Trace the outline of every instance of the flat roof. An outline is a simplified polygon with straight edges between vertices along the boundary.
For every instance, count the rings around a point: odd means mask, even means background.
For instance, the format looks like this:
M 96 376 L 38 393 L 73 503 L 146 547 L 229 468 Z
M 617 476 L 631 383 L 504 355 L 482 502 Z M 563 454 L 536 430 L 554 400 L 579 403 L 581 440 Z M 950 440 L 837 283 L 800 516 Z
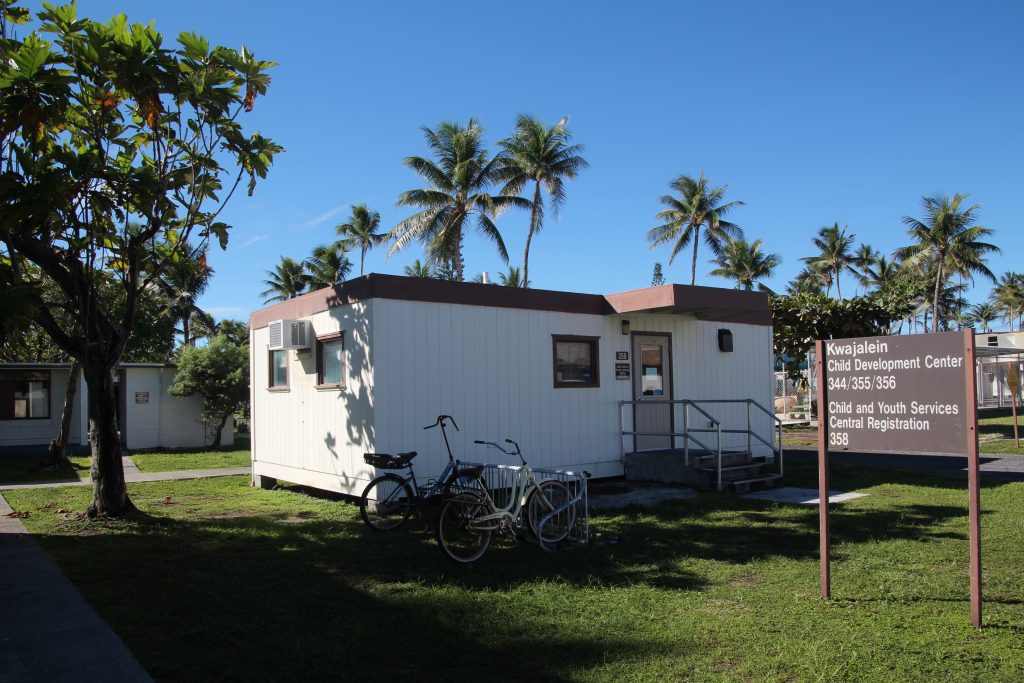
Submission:
M 303 318 L 341 306 L 375 298 L 412 301 L 600 315 L 624 314 L 638 312 L 689 314 L 699 319 L 767 326 L 772 324 L 767 293 L 673 284 L 606 295 L 508 287 L 491 284 L 458 282 L 371 273 L 336 285 L 302 295 L 255 311 L 249 316 L 250 329 L 264 328 L 273 320 Z

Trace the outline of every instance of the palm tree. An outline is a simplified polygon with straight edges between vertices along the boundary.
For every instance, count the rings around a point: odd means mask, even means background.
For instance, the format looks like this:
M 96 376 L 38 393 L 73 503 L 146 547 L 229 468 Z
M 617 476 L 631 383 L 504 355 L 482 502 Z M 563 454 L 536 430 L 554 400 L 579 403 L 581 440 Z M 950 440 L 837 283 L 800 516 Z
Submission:
M 185 248 L 179 257 L 168 262 L 157 281 L 155 288 L 166 302 L 164 310 L 176 324 L 176 332 L 181 333 L 183 346 L 194 345 L 197 335 L 193 334 L 192 324 L 193 318 L 201 320 L 211 317 L 197 305 L 198 299 L 206 290 L 215 271 L 207 263 L 208 244 L 204 243 L 192 248 Z
M 494 219 L 509 207 L 529 208 L 530 202 L 520 197 L 490 195 L 487 191 L 496 178 L 502 162 L 500 157 L 490 158 L 482 139 L 483 130 L 477 121 L 471 118 L 465 127 L 449 122 L 442 122 L 435 131 L 427 127 L 422 128 L 428 146 L 435 156 L 434 160 L 416 156 L 405 158 L 404 163 L 430 184 L 428 188 L 404 191 L 395 203 L 399 206 L 417 207 L 423 210 L 397 224 L 387 235 L 394 241 L 388 253 L 393 254 L 415 240 L 423 241 L 429 259 L 436 262 L 453 261 L 458 280 L 463 281 L 464 267 L 462 252 L 465 228 L 473 221 L 478 232 L 494 243 L 502 260 L 507 263 L 509 256 Z
M 523 257 L 523 288 L 528 284 L 528 259 L 532 238 L 542 227 L 544 215 L 544 204 L 542 188 L 547 191 L 556 219 L 565 200 L 564 179 L 573 179 L 582 170 L 588 167 L 588 162 L 579 154 L 584 149 L 582 145 L 569 143 L 571 136 L 567 129 L 568 117 L 564 118 L 556 125 L 549 127 L 533 117 L 521 114 L 517 118 L 514 134 L 499 143 L 503 151 L 497 179 L 505 183 L 501 191 L 503 195 L 519 195 L 527 183 L 533 182 L 533 198 L 530 204 L 530 222 Z
M 750 291 L 756 286 L 763 291 L 769 291 L 761 281 L 771 277 L 782 260 L 776 253 L 766 254 L 761 251 L 762 240 L 758 239 L 749 244 L 743 239 L 728 242 L 719 256 L 712 261 L 720 267 L 711 271 L 708 275 L 736 280 L 735 288 Z
M 1010 332 L 1014 331 L 1014 324 L 1024 312 L 1024 275 L 1012 272 L 1007 272 L 1002 275 L 991 293 L 990 300 L 995 308 L 1010 325 Z
M 385 234 L 376 232 L 380 225 L 380 213 L 371 210 L 364 204 L 352 205 L 350 215 L 347 221 L 336 226 L 337 234 L 342 237 L 345 250 L 358 247 L 360 251 L 360 276 L 364 275 L 365 256 L 368 250 L 381 243 L 385 239 Z
M 656 218 L 666 222 L 648 231 L 647 238 L 652 248 L 675 241 L 669 260 L 670 264 L 681 250 L 692 242 L 693 250 L 691 273 L 691 285 L 695 284 L 698 247 L 701 237 L 701 228 L 704 227 L 703 240 L 715 255 L 720 254 L 725 244 L 731 239 L 740 239 L 744 236 L 740 227 L 721 218 L 734 207 L 743 205 L 742 201 L 722 202 L 728 186 L 710 187 L 703 173 L 696 179 L 683 174 L 669 185 L 679 196 L 663 195 L 659 201 L 668 208 L 658 213 Z
M 872 263 L 861 266 L 862 283 L 866 290 L 883 291 L 892 286 L 900 276 L 900 264 L 884 255 L 879 255 Z
M 870 245 L 866 243 L 862 243 L 853 254 L 853 264 L 856 274 L 858 285 L 862 287 L 866 293 L 870 285 L 870 279 L 865 272 L 872 267 L 882 255 Z
M 786 291 L 789 296 L 804 294 L 822 295 L 831 287 L 832 281 L 832 275 L 830 271 L 807 266 L 787 285 Z
M 509 266 L 507 273 L 499 273 L 499 277 L 501 285 L 506 287 L 521 288 L 526 288 L 528 284 L 522 278 L 520 268 L 513 266 Z
M 979 303 L 970 308 L 970 319 L 982 329 L 978 330 L 982 332 L 987 332 L 991 331 L 991 322 L 999 317 L 999 312 L 995 305 L 991 303 Z
M 264 297 L 264 303 L 284 301 L 298 296 L 306 290 L 309 282 L 309 277 L 304 270 L 303 264 L 288 257 L 281 257 L 280 262 L 273 271 L 267 271 L 268 279 L 263 282 L 269 287 L 259 295 Z
M 350 272 L 352 265 L 346 254 L 345 241 L 338 241 L 333 243 L 320 245 L 314 248 L 311 256 L 307 258 L 303 264 L 307 272 L 308 284 L 311 289 L 318 289 L 331 286 L 344 281 Z
M 998 247 L 982 240 L 992 234 L 992 229 L 973 224 L 980 205 L 963 206 L 967 196 L 957 193 L 951 198 L 941 195 L 921 198 L 926 218 L 921 220 L 905 215 L 902 220 L 908 227 L 908 234 L 917 243 L 900 249 L 897 253 L 904 260 L 904 267 L 934 270 L 934 285 L 932 306 L 933 314 L 933 331 L 938 331 L 942 311 L 940 297 L 943 283 L 954 273 L 970 276 L 974 273 L 980 273 L 995 282 L 995 277 L 985 264 L 985 255 L 1001 252 Z
M 417 278 L 430 278 L 434 277 L 434 272 L 432 264 L 428 261 L 421 262 L 418 258 L 413 263 L 404 267 L 403 271 L 405 276 Z
M 833 226 L 820 228 L 817 235 L 813 240 L 813 244 L 818 248 L 820 253 L 815 256 L 807 257 L 803 259 L 810 267 L 829 271 L 837 289 L 837 298 L 842 300 L 840 285 L 840 275 L 844 270 L 857 275 L 853 267 L 854 258 L 850 250 L 855 238 L 855 234 L 847 234 L 848 225 L 840 229 L 837 222 Z M 825 291 L 827 295 L 830 288 Z

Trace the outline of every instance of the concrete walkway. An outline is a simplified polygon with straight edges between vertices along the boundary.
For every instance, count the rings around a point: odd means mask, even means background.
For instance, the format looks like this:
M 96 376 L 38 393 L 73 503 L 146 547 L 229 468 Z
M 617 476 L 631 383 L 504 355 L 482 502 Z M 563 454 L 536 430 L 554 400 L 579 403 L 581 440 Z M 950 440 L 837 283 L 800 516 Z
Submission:
M 123 464 L 126 483 L 178 480 L 183 480 L 222 476 L 247 475 L 251 473 L 251 467 L 168 471 L 158 472 L 141 472 L 135 464 L 129 457 L 124 457 Z M 86 479 L 10 484 L 0 483 L 0 490 L 11 490 L 31 488 L 52 488 L 66 486 L 82 486 L 91 485 L 91 481 Z
M 44 550 L 28 533 L 20 519 L 11 516 L 12 510 L 0 495 L 0 638 L 0 683 L 87 681 L 95 680 L 139 682 L 152 680 L 120 639 L 100 617 Z
M 20 519 L 14 517 L 6 500 L 0 495 L 0 641 L 0 683 L 52 682 L 101 680 L 133 682 L 152 680 L 119 638 L 99 616 L 46 552 L 30 535 Z M 123 460 L 126 482 L 143 482 L 194 479 L 208 477 L 250 474 L 250 467 L 142 473 L 129 458 Z M 0 490 L 91 485 L 87 480 L 0 485 Z

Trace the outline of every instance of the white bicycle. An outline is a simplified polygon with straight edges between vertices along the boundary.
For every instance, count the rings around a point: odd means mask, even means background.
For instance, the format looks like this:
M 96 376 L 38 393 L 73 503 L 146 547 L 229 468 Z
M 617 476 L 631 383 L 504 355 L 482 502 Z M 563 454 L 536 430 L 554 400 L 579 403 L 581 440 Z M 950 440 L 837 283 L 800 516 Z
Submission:
M 518 444 L 510 439 L 505 439 L 515 450 L 507 450 L 496 443 L 478 440 L 473 443 L 496 448 L 507 455 L 516 455 L 523 465 L 515 469 L 506 505 L 499 507 L 494 501 L 494 491 L 474 489 L 456 492 L 442 507 L 437 528 L 437 540 L 444 553 L 455 562 L 466 564 L 479 560 L 488 549 L 493 532 L 502 532 L 514 537 L 517 529 L 527 527 L 542 545 L 554 544 L 566 539 L 576 521 L 576 511 L 571 492 L 564 483 L 554 480 L 537 481 L 535 474 L 523 457 Z

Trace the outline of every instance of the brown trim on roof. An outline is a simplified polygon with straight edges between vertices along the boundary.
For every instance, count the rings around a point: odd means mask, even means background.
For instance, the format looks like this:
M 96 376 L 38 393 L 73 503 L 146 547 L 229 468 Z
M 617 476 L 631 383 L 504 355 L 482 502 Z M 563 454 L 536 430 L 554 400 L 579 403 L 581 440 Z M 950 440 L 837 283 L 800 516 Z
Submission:
M 266 327 L 272 320 L 304 318 L 337 307 L 375 298 L 411 301 L 598 315 L 643 311 L 693 314 L 699 319 L 761 325 L 771 325 L 767 294 L 698 286 L 666 285 L 607 295 L 587 294 L 535 289 L 510 288 L 495 285 L 446 281 L 424 278 L 413 278 L 373 273 L 252 312 L 249 322 L 251 330 Z

